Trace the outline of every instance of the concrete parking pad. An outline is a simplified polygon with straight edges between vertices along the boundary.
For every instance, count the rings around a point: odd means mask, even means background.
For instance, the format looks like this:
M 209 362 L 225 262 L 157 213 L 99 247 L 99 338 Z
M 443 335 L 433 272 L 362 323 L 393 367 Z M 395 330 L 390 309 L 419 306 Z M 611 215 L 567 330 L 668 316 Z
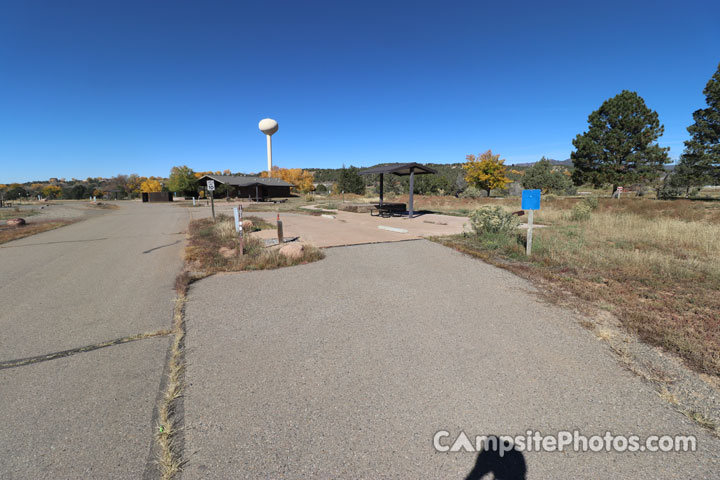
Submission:
M 395 217 L 385 218 L 372 216 L 368 213 L 358 213 L 339 211 L 328 215 L 334 218 L 305 214 L 281 213 L 280 217 L 283 223 L 284 237 L 299 237 L 299 241 L 309 243 L 318 247 L 331 247 L 372 243 L 395 242 L 434 236 L 449 235 L 461 233 L 468 219 L 464 217 L 434 214 L 424 214 L 411 219 L 404 217 Z M 258 216 L 274 223 L 276 219 L 276 214 L 267 212 L 249 212 L 245 215 Z M 253 234 L 261 238 L 276 238 L 277 232 L 272 229 Z M 233 216 L 232 207 L 221 203 L 217 208 L 218 212 Z M 193 216 L 199 218 L 211 214 L 207 209 L 192 209 Z M 378 228 L 390 226 L 390 230 Z M 407 230 L 402 232 L 391 230 Z
M 539 301 L 529 283 L 511 274 L 426 240 L 329 249 L 324 261 L 286 269 L 214 276 L 193 285 L 187 310 L 188 388 L 185 403 L 187 468 L 182 478 L 465 478 L 476 463 L 475 453 L 437 453 L 432 447 L 433 436 L 438 430 L 475 435 L 519 435 L 530 429 L 549 434 L 577 429 L 584 434 L 696 434 L 699 450 L 694 453 L 521 453 L 530 478 L 714 478 L 720 470 L 720 441 L 669 407 L 650 387 L 621 367 L 604 345 L 578 324 L 572 313 Z

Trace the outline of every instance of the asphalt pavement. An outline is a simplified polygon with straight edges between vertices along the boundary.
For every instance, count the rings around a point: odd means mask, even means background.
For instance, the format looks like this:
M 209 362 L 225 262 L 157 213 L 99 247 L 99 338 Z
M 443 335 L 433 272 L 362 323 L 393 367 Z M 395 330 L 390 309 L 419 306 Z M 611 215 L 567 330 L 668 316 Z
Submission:
M 0 245 L 0 363 L 55 353 L 138 334 L 171 328 L 175 277 L 182 267 L 182 249 L 189 216 L 186 208 L 170 205 L 117 202 L 118 208 L 62 228 Z M 0 478 L 26 479 L 47 478 L 141 478 L 148 465 L 153 434 L 152 416 L 160 386 L 170 337 L 161 336 L 0 370 Z
M 425 240 L 326 249 L 327 258 L 316 263 L 277 270 L 217 275 L 192 285 L 186 314 L 187 328 L 188 387 L 184 403 L 186 468 L 182 478 L 349 478 L 448 479 L 479 478 L 488 469 L 501 478 L 574 479 L 621 478 L 718 478 L 720 441 L 670 407 L 651 387 L 622 367 L 605 346 L 579 324 L 571 312 L 542 302 L 529 283 L 507 272 Z M 694 435 L 698 451 L 673 453 L 625 452 L 519 452 L 500 459 L 471 452 L 437 452 L 432 445 L 436 432 L 448 431 L 439 442 L 447 447 L 463 432 L 470 438 L 487 435 L 524 435 L 528 430 L 549 434 L 576 430 L 587 438 L 596 435 Z

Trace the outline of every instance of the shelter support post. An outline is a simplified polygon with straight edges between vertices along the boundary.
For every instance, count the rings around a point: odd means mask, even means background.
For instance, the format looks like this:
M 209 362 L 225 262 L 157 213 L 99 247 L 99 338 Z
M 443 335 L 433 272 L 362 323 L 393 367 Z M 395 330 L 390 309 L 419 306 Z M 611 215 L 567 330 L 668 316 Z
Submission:
M 383 200 L 384 180 L 384 174 L 380 173 L 379 193 L 379 204 L 383 206 Z
M 411 219 L 413 218 L 414 208 L 413 202 L 414 198 L 414 168 L 410 168 L 409 189 L 409 218 Z

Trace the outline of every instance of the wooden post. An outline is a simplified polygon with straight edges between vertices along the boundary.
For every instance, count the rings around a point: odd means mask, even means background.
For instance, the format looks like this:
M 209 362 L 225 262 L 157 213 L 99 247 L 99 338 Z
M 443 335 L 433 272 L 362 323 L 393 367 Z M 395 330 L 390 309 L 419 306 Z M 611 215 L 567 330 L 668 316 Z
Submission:
M 282 221 L 280 220 L 279 213 L 277 215 L 277 226 L 278 240 L 278 244 L 282 244 L 284 242 L 283 227 Z
M 528 217 L 528 227 L 527 238 L 526 251 L 526 255 L 529 256 L 531 255 L 532 239 L 533 219 L 533 215 L 534 211 L 533 210 L 529 210 Z
M 215 217 L 214 200 L 214 198 L 213 191 L 212 190 L 208 193 L 210 193 L 211 206 L 213 221 L 214 223 L 216 219 Z

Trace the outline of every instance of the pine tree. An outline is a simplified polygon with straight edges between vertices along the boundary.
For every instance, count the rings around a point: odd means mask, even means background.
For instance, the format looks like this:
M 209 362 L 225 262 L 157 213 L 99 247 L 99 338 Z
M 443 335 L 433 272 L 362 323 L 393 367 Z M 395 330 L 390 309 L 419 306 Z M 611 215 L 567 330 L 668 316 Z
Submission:
M 712 182 L 717 184 L 720 180 L 720 64 L 718 69 L 708 82 L 703 92 L 706 98 L 707 108 L 696 110 L 693 114 L 694 124 L 687 129 L 691 136 L 690 140 L 685 141 L 685 149 L 678 166 L 676 170 L 677 180 L 687 187 L 703 185 Z
M 577 186 L 587 182 L 599 187 L 608 183 L 613 185 L 613 193 L 622 183 L 635 183 L 654 180 L 664 171 L 663 165 L 670 162 L 667 154 L 668 148 L 662 148 L 655 142 L 663 134 L 664 128 L 659 122 L 658 114 L 647 107 L 644 101 L 637 93 L 624 90 L 619 94 L 605 101 L 598 110 L 592 112 L 588 118 L 589 127 L 588 131 L 578 135 L 573 142 L 576 150 L 570 154 L 574 165 L 573 180 Z

